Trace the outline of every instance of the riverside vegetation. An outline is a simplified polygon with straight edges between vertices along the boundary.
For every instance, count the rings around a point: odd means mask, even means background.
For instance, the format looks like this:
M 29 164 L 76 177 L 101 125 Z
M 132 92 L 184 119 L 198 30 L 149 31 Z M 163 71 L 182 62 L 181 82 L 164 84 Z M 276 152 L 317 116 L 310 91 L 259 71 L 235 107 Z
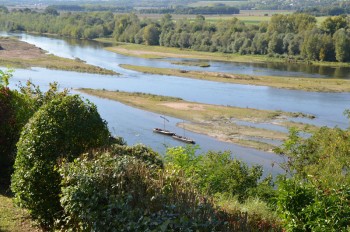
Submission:
M 270 22 L 263 22 L 258 25 L 247 25 L 235 18 L 213 22 L 207 22 L 203 16 L 199 15 L 193 20 L 181 19 L 174 22 L 169 14 L 164 15 L 160 20 L 140 19 L 134 14 L 115 14 L 108 12 L 75 13 L 69 12 L 60 14 L 55 10 L 47 11 L 40 13 L 28 9 L 9 12 L 4 10 L 0 14 L 0 29 L 8 31 L 21 31 L 54 34 L 76 38 L 92 39 L 102 37 L 112 37 L 115 41 L 151 45 L 160 45 L 166 47 L 188 48 L 199 51 L 230 53 L 245 55 L 249 54 L 266 55 L 279 58 L 286 58 L 290 62 L 296 62 L 300 60 L 350 62 L 349 42 L 350 38 L 348 17 L 343 15 L 328 17 L 319 26 L 315 17 L 307 14 L 272 15 Z
M 196 147 L 170 147 L 162 156 L 143 145 L 127 146 L 123 139 L 110 137 L 106 123 L 99 115 L 95 106 L 77 95 L 69 95 L 67 91 L 59 92 L 55 83 L 46 93 L 29 83 L 18 90 L 12 90 L 7 87 L 12 73 L 2 71 L 0 80 L 0 165 L 1 189 L 8 194 L 12 191 L 14 202 L 26 210 L 39 229 L 46 231 L 116 231 L 300 231 L 346 231 L 350 225 L 349 164 L 350 131 L 337 128 L 319 128 L 308 138 L 300 137 L 297 130 L 292 130 L 285 143 L 274 151 L 287 159 L 281 165 L 287 173 L 276 178 L 269 176 L 262 178 L 263 168 L 258 165 L 248 165 L 241 161 L 233 159 L 230 152 L 209 152 L 201 154 L 196 153 Z M 3 215 L 11 215 L 17 213 L 7 200 L 8 208 L 0 207 L 0 230 L 4 230 L 11 219 L 7 218 L 3 219 Z M 344 112 L 350 117 L 350 111 Z

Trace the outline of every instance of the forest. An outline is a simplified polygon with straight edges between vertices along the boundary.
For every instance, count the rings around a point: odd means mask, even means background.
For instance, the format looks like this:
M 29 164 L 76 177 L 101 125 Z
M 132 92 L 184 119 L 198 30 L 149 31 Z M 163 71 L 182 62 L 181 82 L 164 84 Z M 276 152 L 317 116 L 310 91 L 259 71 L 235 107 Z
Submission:
M 165 14 L 160 20 L 140 19 L 136 14 L 114 14 L 110 12 L 72 13 L 58 13 L 54 8 L 47 8 L 42 14 L 28 9 L 9 12 L 2 10 L 0 14 L 0 29 L 8 31 L 21 31 L 54 34 L 67 37 L 86 39 L 91 39 L 105 37 L 110 37 L 120 42 L 162 46 L 213 52 L 266 55 L 271 57 L 284 58 L 291 62 L 300 60 L 317 61 L 329 61 L 346 62 L 350 61 L 350 44 L 349 17 L 344 15 L 327 17 L 319 26 L 315 17 L 307 14 L 274 15 L 269 22 L 263 22 L 258 25 L 247 25 L 235 18 L 213 22 L 207 21 L 204 16 L 199 15 L 194 19 L 182 19 L 174 21 L 170 14 Z

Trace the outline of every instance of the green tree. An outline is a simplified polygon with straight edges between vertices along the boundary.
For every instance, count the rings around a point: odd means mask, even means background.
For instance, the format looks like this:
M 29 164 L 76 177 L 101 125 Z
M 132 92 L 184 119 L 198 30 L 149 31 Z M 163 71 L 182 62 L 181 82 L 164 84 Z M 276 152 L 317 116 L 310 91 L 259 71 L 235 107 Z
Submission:
M 284 35 L 282 34 L 279 35 L 276 31 L 275 33 L 273 33 L 268 44 L 268 53 L 272 54 L 276 53 L 278 54 L 282 54 L 283 52 L 283 39 Z
M 23 129 L 20 139 L 17 145 L 18 150 L 15 162 L 11 187 L 14 194 L 16 203 L 29 210 L 31 216 L 39 223 L 42 228 L 47 229 L 52 228 L 55 219 L 59 219 L 62 212 L 59 201 L 60 187 L 61 178 L 57 170 L 60 163 L 64 160 L 71 161 L 82 153 L 90 149 L 99 147 L 107 144 L 108 140 L 109 134 L 106 124 L 100 117 L 95 106 L 89 102 L 85 102 L 77 95 L 72 96 L 56 97 L 48 103 L 42 106 L 33 116 Z
M 342 16 L 337 16 L 329 17 L 324 20 L 321 25 L 321 29 L 327 33 L 332 35 L 338 30 L 344 28 L 346 29 L 348 27 L 347 16 L 345 15 L 340 15 Z
M 335 52 L 336 60 L 340 62 L 345 62 L 350 60 L 350 33 L 344 29 L 343 28 L 336 31 L 333 36 L 334 44 L 335 48 Z
M 144 29 L 143 36 L 144 40 L 147 45 L 158 45 L 159 43 L 160 30 L 159 29 L 155 24 L 149 24 L 151 25 L 147 25 Z

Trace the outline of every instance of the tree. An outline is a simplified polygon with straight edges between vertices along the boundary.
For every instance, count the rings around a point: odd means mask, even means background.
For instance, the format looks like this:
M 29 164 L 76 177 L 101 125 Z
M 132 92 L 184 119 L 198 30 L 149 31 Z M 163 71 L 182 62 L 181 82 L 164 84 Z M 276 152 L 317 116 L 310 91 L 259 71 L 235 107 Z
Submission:
M 37 220 L 41 227 L 45 229 L 51 229 L 55 220 L 60 218 L 62 211 L 59 201 L 60 187 L 61 178 L 57 170 L 57 168 L 62 160 L 71 161 L 82 153 L 90 149 L 102 146 L 108 144 L 109 133 L 106 124 L 100 117 L 97 111 L 96 106 L 89 102 L 85 102 L 77 95 L 70 96 L 56 97 L 50 102 L 42 106 L 33 116 L 23 129 L 20 139 L 17 145 L 18 150 L 15 162 L 11 188 L 14 193 L 16 203 L 25 208 L 28 209 L 33 219 Z
M 350 33 L 344 29 L 343 28 L 336 31 L 333 36 L 334 44 L 335 48 L 336 60 L 340 62 L 344 62 L 350 60 Z
M 327 33 L 332 35 L 338 30 L 342 28 L 347 28 L 347 26 L 348 24 L 346 15 L 343 15 L 339 16 L 329 17 L 324 20 L 321 25 L 321 29 Z
M 149 24 L 151 25 L 147 25 L 144 29 L 144 33 L 143 35 L 144 41 L 145 41 L 147 45 L 158 45 L 159 43 L 160 30 L 159 29 L 155 24 Z
M 278 54 L 282 54 L 283 52 L 283 39 L 284 35 L 282 34 L 279 35 L 276 31 L 271 37 L 269 42 L 268 45 L 268 53 L 272 54 L 276 53 Z
M 47 6 L 44 12 L 46 14 L 53 15 L 54 16 L 58 16 L 59 14 L 57 10 L 53 7 L 49 6 L 48 8 Z

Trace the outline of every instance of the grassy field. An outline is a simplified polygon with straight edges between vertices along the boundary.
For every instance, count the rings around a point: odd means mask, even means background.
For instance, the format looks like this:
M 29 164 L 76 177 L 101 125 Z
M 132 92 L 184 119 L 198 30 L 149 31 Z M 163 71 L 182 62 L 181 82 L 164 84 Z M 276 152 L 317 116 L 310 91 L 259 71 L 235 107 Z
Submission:
M 215 105 L 205 104 L 185 101 L 179 98 L 169 97 L 149 94 L 137 93 L 132 93 L 117 91 L 96 90 L 88 89 L 81 89 L 78 91 L 88 94 L 100 97 L 118 101 L 130 106 L 149 111 L 189 121 L 191 123 L 185 123 L 186 129 L 198 133 L 205 134 L 222 141 L 230 142 L 266 151 L 270 151 L 274 147 L 270 144 L 259 141 L 264 139 L 279 140 L 284 140 L 288 134 L 276 131 L 264 129 L 252 126 L 245 126 L 239 125 L 234 122 L 235 119 L 253 123 L 270 123 L 271 125 L 292 126 L 307 131 L 314 131 L 316 127 L 300 123 L 291 122 L 288 118 L 293 117 L 307 117 L 307 115 L 296 113 L 277 111 L 260 110 L 254 109 Z M 184 125 L 180 124 L 178 126 L 182 127 Z
M 29 216 L 27 212 L 14 206 L 14 205 L 11 198 L 0 194 L 0 231 L 3 232 L 32 232 L 39 231 L 39 230 L 32 226 Z
M 272 15 L 277 14 L 290 14 L 294 11 L 278 10 L 240 10 L 240 14 L 224 15 L 204 15 L 207 21 L 212 22 L 216 22 L 222 20 L 228 20 L 233 18 L 237 18 L 247 24 L 252 24 L 257 25 L 261 22 L 268 22 L 271 18 Z M 156 20 L 160 20 L 163 16 L 163 14 L 138 14 L 139 18 L 144 18 Z M 173 14 L 172 16 L 175 21 L 181 19 L 185 18 L 190 19 L 195 19 L 197 15 Z M 209 5 L 213 2 L 200 1 L 193 4 L 203 6 Z M 238 2 L 230 1 L 225 1 L 225 5 L 233 6 Z
M 189 71 L 177 69 L 160 68 L 143 66 L 127 65 L 124 64 L 120 66 L 126 69 L 147 73 L 153 74 L 177 76 L 189 78 L 213 81 L 229 83 L 244 84 L 248 85 L 267 86 L 277 88 L 283 88 L 288 89 L 308 91 L 319 92 L 350 92 L 350 80 L 337 79 L 307 78 L 285 77 L 263 76 L 256 76 L 237 74 L 219 73 L 215 72 L 195 71 Z
M 40 67 L 51 69 L 67 70 L 69 71 L 82 72 L 102 74 L 111 75 L 116 75 L 116 72 L 95 66 L 87 64 L 83 61 L 78 59 L 71 59 L 59 57 L 51 54 L 47 54 L 44 50 L 33 45 L 18 40 L 18 39 L 6 37 L 0 37 L 0 44 L 2 49 L 0 49 L 0 66 L 6 67 L 17 68 Z

